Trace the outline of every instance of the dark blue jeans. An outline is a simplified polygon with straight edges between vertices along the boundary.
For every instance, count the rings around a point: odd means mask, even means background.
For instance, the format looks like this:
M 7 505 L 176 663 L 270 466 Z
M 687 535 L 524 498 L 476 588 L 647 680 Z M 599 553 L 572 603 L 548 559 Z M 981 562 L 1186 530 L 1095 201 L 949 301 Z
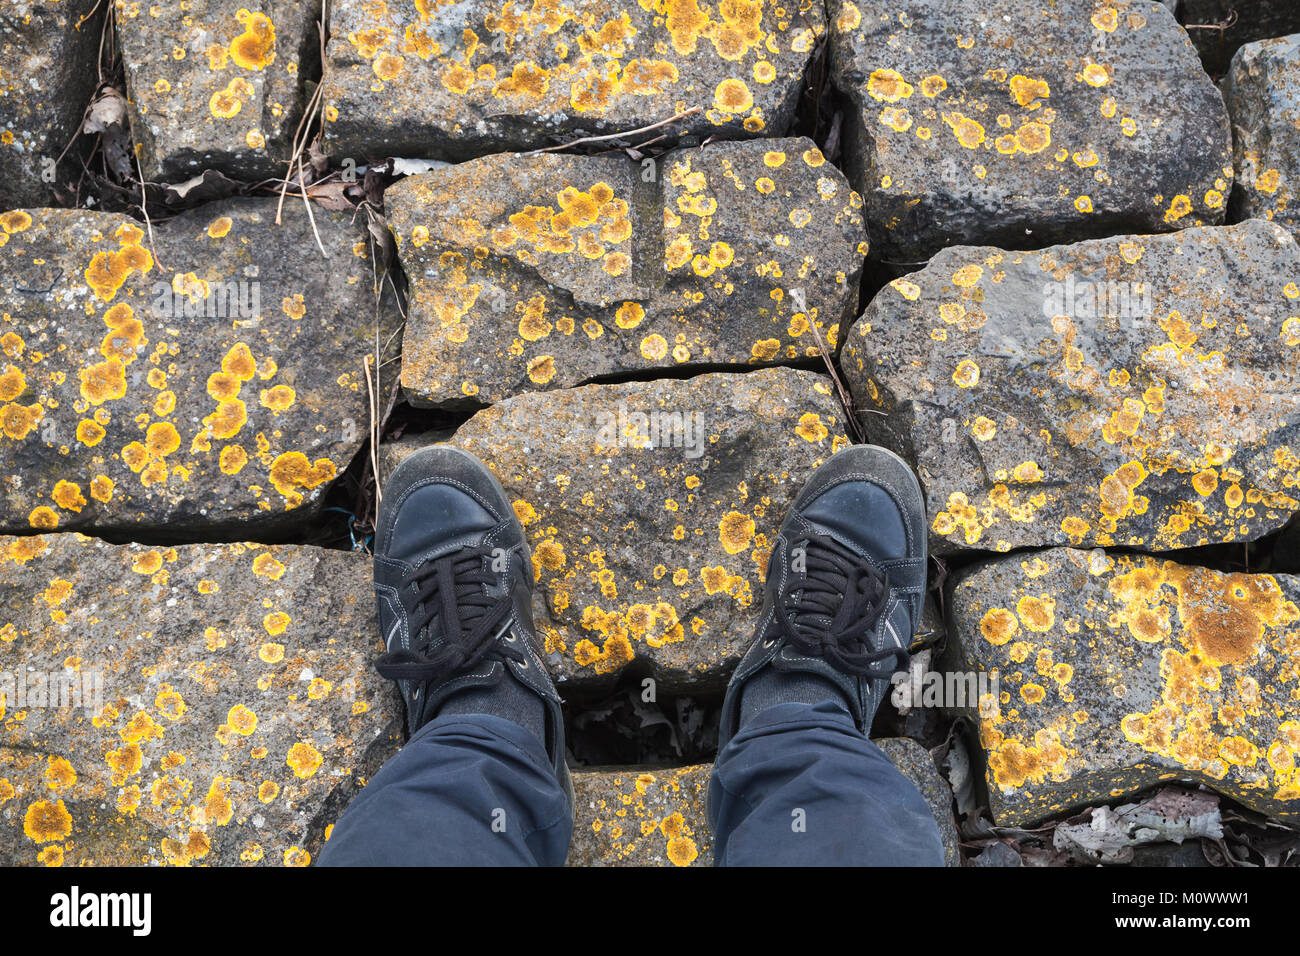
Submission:
M 943 865 L 943 855 L 937 825 L 918 789 L 854 725 L 845 707 L 829 700 L 818 704 L 781 704 L 766 709 L 745 725 L 719 754 L 710 784 L 709 813 L 717 865 Z M 514 722 L 487 715 L 450 715 L 432 720 L 376 774 L 340 818 L 319 858 L 320 866 L 563 865 L 573 827 L 562 788 L 552 774 L 541 742 Z

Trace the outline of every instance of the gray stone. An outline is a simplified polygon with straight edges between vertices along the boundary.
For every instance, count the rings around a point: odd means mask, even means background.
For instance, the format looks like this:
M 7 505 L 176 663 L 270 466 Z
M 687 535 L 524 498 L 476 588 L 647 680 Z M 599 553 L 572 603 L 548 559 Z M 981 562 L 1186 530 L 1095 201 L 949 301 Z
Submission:
M 117 547 L 76 534 L 0 538 L 0 863 L 84 865 L 304 865 L 319 852 L 330 824 L 394 748 L 400 734 L 400 701 L 369 665 L 379 649 L 368 560 L 362 555 L 299 546 L 195 545 L 173 548 Z M 47 676 L 45 699 L 38 698 L 37 676 Z
M 842 364 L 868 433 L 915 463 L 925 489 L 935 552 L 1069 544 L 1136 547 L 1156 551 L 1251 540 L 1281 527 L 1300 507 L 1300 251 L 1286 229 L 1254 220 L 1236 226 L 1189 229 L 1171 235 L 1114 237 L 1024 253 L 964 246 L 944 250 L 923 270 L 884 286 L 846 338 Z
M 156 0 L 152 2 L 118 2 L 116 22 L 131 109 L 131 126 L 145 180 L 179 183 L 209 169 L 252 180 L 285 175 L 295 132 L 305 105 L 304 76 L 319 59 L 319 0 Z
M 653 181 L 647 182 L 638 163 L 619 153 L 596 157 L 503 154 L 407 178 L 386 193 L 389 220 L 413 294 L 403 344 L 403 385 L 412 403 L 442 406 L 494 402 L 521 392 L 572 386 L 606 375 L 697 366 L 748 365 L 819 356 L 814 323 L 831 349 L 855 312 L 865 243 L 858 197 L 809 139 L 718 143 L 661 157 Z
M 57 164 L 78 131 L 96 82 L 96 58 L 104 15 L 89 16 L 97 4 L 92 0 L 65 0 L 59 3 L 10 0 L 0 12 L 0 211 L 26 206 L 55 205 L 55 184 L 69 177 L 73 164 L 69 157 Z
M 712 766 L 705 764 L 677 768 L 637 767 L 612 770 L 594 769 L 574 772 L 575 822 L 567 866 L 706 866 L 713 865 L 713 836 L 707 818 L 707 792 Z M 925 749 L 906 737 L 876 740 L 886 755 L 922 791 L 939 827 L 947 866 L 960 866 L 958 839 L 951 810 L 951 796 Z
M 1300 224 L 1300 209 L 1294 206 L 1300 171 L 1300 33 L 1288 37 L 1266 40 L 1242 46 L 1232 60 L 1231 69 L 1223 84 L 1223 94 L 1232 119 L 1236 178 L 1230 209 L 1235 219 L 1256 218 L 1268 219 L 1293 230 Z
M 997 825 L 1020 826 L 1123 797 L 1165 781 L 1202 784 L 1270 817 L 1293 822 L 1300 816 L 1300 707 L 1290 689 L 1300 672 L 1296 643 L 1300 578 L 1283 575 L 1224 573 L 1142 555 L 1111 554 L 1101 550 L 1053 549 L 1007 557 L 981 565 L 954 585 L 950 603 L 955 652 L 951 667 L 997 677 L 997 690 L 962 710 L 977 727 L 987 761 L 986 779 L 991 813 Z
M 5 242 L 0 255 L 0 531 L 92 529 L 165 537 L 263 532 L 302 526 L 322 502 L 332 479 L 346 469 L 366 437 L 369 414 L 363 358 L 374 348 L 375 303 L 364 230 L 344 215 L 315 211 L 316 225 L 330 258 L 316 248 L 312 227 L 300 203 L 287 203 L 282 227 L 274 226 L 276 201 L 268 198 L 210 204 L 147 230 L 126 217 L 78 210 L 13 211 L 0 217 Z
M 537 582 L 533 616 L 561 691 L 604 688 L 633 663 L 657 681 L 660 693 L 719 691 L 752 636 L 763 594 L 769 547 L 790 503 L 812 471 L 847 441 L 842 431 L 843 413 L 826 378 L 805 370 L 769 369 L 743 374 L 709 374 L 686 380 L 591 386 L 509 399 L 479 412 L 457 431 L 452 443 L 483 459 L 502 483 L 525 527 Z
M 717 4 L 672 0 L 500 3 L 420 0 L 414 3 L 331 3 L 330 34 L 324 72 L 325 146 L 331 157 L 363 159 L 413 155 L 460 160 L 489 153 L 538 147 L 588 134 L 607 134 L 640 129 L 693 109 L 674 123 L 628 137 L 630 143 L 677 135 L 737 137 L 783 135 L 789 128 L 813 49 L 826 32 L 823 5 L 803 2 L 793 7 L 766 6 L 759 0 L 725 0 Z
M 1202 69 L 1187 38 L 1167 9 L 1148 3 L 1096 3 L 1092 0 L 1060 0 L 1049 5 L 1010 0 L 894 0 L 877 4 L 831 0 L 832 79 L 851 105 L 845 124 L 845 158 L 849 179 L 865 200 L 874 257 L 905 266 L 918 265 L 945 246 L 961 243 L 1034 247 L 1119 232 L 1153 232 L 1222 222 L 1232 178 L 1230 129 L 1220 95 Z

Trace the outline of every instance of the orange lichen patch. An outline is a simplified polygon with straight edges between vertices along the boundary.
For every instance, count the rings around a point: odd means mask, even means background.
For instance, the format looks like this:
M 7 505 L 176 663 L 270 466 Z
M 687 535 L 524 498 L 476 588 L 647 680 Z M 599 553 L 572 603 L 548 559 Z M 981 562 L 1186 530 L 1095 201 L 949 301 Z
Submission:
M 26 389 L 27 384 L 25 375 L 15 366 L 9 365 L 0 376 L 0 402 L 11 402 L 18 398 Z
M 1167 223 L 1173 223 L 1187 215 L 1192 211 L 1192 204 L 1189 196 L 1183 195 L 1177 195 L 1172 199 L 1169 207 L 1164 214 L 1164 221 Z
M 258 787 L 258 798 L 262 803 L 267 804 L 271 803 L 278 797 L 280 790 L 279 785 L 273 781 L 265 781 Z
M 753 97 L 746 84 L 741 80 L 734 78 L 727 78 L 720 82 L 715 90 L 714 105 L 720 110 L 730 113 L 741 113 L 750 109 L 753 105 Z
M 748 549 L 755 532 L 755 523 L 753 519 L 736 511 L 730 511 L 719 521 L 719 540 L 727 554 L 736 554 Z
M 0 228 L 7 234 L 13 234 L 24 231 L 30 227 L 33 220 L 28 212 L 21 210 L 13 210 L 0 214 Z
M 227 216 L 223 216 L 215 219 L 209 224 L 206 230 L 207 235 L 212 238 L 223 238 L 228 234 L 233 224 L 233 220 Z
M 138 773 L 142 767 L 143 757 L 141 749 L 138 744 L 131 743 L 116 751 L 109 751 L 105 756 L 105 761 L 113 772 L 113 781 L 115 785 L 121 786 L 127 778 Z
M 242 9 L 235 15 L 245 31 L 233 39 L 229 46 L 230 56 L 237 65 L 245 69 L 261 70 L 272 63 L 275 57 L 275 32 L 273 23 L 265 14 L 252 12 Z
M 137 555 L 132 564 L 132 570 L 138 574 L 151 575 L 155 573 L 163 566 L 163 556 L 159 551 L 151 550 Z
M 258 658 L 265 663 L 272 664 L 280 663 L 284 658 L 285 649 L 283 644 L 267 642 L 260 645 L 258 653 Z
M 309 852 L 304 849 L 295 846 L 285 850 L 283 857 L 283 862 L 286 867 L 297 868 L 301 868 L 309 866 L 311 861 L 311 856 Z
M 243 704 L 238 704 L 229 709 L 226 722 L 231 729 L 242 736 L 249 736 L 256 731 L 258 720 L 256 714 Z
M 301 741 L 292 746 L 288 752 L 286 759 L 286 763 L 300 779 L 309 779 L 316 774 L 323 762 L 323 758 L 319 751 L 309 742 Z
M 953 382 L 961 388 L 973 388 L 980 380 L 980 368 L 973 360 L 965 359 L 958 363 L 952 377 Z
M 942 118 L 950 128 L 960 144 L 967 149 L 974 149 L 984 142 L 985 136 L 985 130 L 982 125 L 958 112 L 954 112 L 942 114 Z
M 185 713 L 187 706 L 181 694 L 170 685 L 164 684 L 155 698 L 155 707 L 162 716 L 172 721 L 179 720 Z
M 554 357 L 550 355 L 541 355 L 530 359 L 526 365 L 526 373 L 531 381 L 537 384 L 547 384 L 553 379 L 556 372 Z
M 1050 127 L 1043 123 L 1032 122 L 1021 125 L 1015 135 L 1015 144 L 1020 151 L 1029 154 L 1033 154 L 1043 151 L 1051 145 L 1051 132 Z
M 88 502 L 78 484 L 61 479 L 55 486 L 51 494 L 52 499 L 61 508 L 78 514 Z
M 0 429 L 6 437 L 15 440 L 20 440 L 26 437 L 44 416 L 44 408 L 37 403 L 26 407 L 12 403 L 0 407 Z
M 296 398 L 294 389 L 287 385 L 280 384 L 260 392 L 259 402 L 262 406 L 270 409 L 277 414 L 284 412 L 293 406 Z
M 57 528 L 59 519 L 56 513 L 47 506 L 38 506 L 31 511 L 28 519 L 31 527 L 43 530 L 52 530 Z
M 1012 97 L 1019 106 L 1035 108 L 1039 105 L 1035 101 L 1048 98 L 1050 94 L 1050 88 L 1046 81 L 1017 74 L 1011 77 L 1008 83 Z
M 145 233 L 131 223 L 123 223 L 113 234 L 120 248 L 114 253 L 103 252 L 95 253 L 85 271 L 85 279 L 98 298 L 104 301 L 111 301 L 132 272 L 148 273 L 153 267 L 152 254 L 140 245 Z
M 64 848 L 60 845 L 52 844 L 42 849 L 38 854 L 37 861 L 47 867 L 62 867 L 64 860 Z
M 230 784 L 229 779 L 218 775 L 213 780 L 205 796 L 202 808 L 206 822 L 221 826 L 227 825 L 234 816 L 234 809 L 233 804 L 228 795 Z
M 248 345 L 243 342 L 237 342 L 222 359 L 222 371 L 237 378 L 242 382 L 250 381 L 256 373 L 256 363 Z
M 284 632 L 291 622 L 290 616 L 284 612 L 276 611 L 267 614 L 263 620 L 264 627 L 271 636 L 278 636 Z
M 254 559 L 252 570 L 255 575 L 272 580 L 278 580 L 283 577 L 286 572 L 286 567 L 271 554 L 267 552 L 263 552 Z
M 273 486 L 286 500 L 286 507 L 295 507 L 301 504 L 303 500 L 301 489 L 312 490 L 333 479 L 336 473 L 335 466 L 329 459 L 319 458 L 313 465 L 300 451 L 284 452 L 276 458 L 271 465 L 269 477 Z
M 991 727 L 991 721 L 985 719 L 981 729 L 982 735 L 992 735 L 997 744 L 989 752 L 988 765 L 996 783 L 1003 790 L 1019 789 L 1027 783 L 1043 783 L 1050 775 L 1063 773 L 1070 754 L 1062 744 L 1058 733 L 1050 728 L 1037 731 L 1031 746 L 1016 738 L 1001 738 L 1001 733 Z
M 44 775 L 46 788 L 56 792 L 70 788 L 77 782 L 77 775 L 75 770 L 69 761 L 61 757 L 50 755 L 47 761 L 47 767 Z
M 119 357 L 112 357 L 83 369 L 79 371 L 81 398 L 94 405 L 100 405 L 108 401 L 124 398 L 126 391 L 125 367 Z
M 796 433 L 805 440 L 812 443 L 818 443 L 825 440 L 829 434 L 829 430 L 821 421 L 820 417 L 817 413 L 809 412 L 802 415 L 795 429 Z
M 984 616 L 980 624 L 980 630 L 983 637 L 990 643 L 997 646 L 1005 644 L 1020 631 L 1019 623 L 1015 615 L 1007 609 L 1001 608 L 991 608 Z
M 1040 633 L 1050 631 L 1054 623 L 1055 600 L 1050 596 L 1045 594 L 1040 597 L 1026 595 L 1019 600 L 1016 607 L 1016 611 L 1020 621 L 1028 630 Z
M 911 96 L 913 92 L 913 88 L 898 71 L 886 68 L 874 70 L 868 79 L 867 88 L 867 93 L 876 100 L 893 103 Z
M 24 832 L 27 837 L 37 843 L 55 842 L 64 840 L 71 834 L 73 821 L 62 799 L 60 799 L 53 802 L 43 801 L 36 801 L 29 807 L 24 816 Z
M 631 662 L 635 656 L 631 643 L 625 633 L 614 633 L 606 638 L 603 647 L 598 648 L 591 640 L 585 638 L 577 642 L 574 647 L 574 660 L 580 667 L 591 667 L 597 675 L 617 672 Z

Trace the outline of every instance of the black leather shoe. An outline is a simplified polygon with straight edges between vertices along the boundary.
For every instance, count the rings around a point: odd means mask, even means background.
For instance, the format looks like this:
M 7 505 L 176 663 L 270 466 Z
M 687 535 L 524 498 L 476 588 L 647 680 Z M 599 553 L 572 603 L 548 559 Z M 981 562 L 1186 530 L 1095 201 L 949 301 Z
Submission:
M 797 495 L 781 527 L 769 561 L 764 599 L 755 639 L 737 667 L 728 686 L 722 712 L 719 748 L 739 730 L 742 695 L 747 682 L 766 667 L 794 675 L 800 672 L 815 675 L 839 688 L 861 732 L 867 733 L 879 703 L 887 694 L 891 675 L 908 667 L 908 648 L 921 612 L 926 582 L 927 538 L 923 491 L 911 470 L 896 454 L 872 445 L 846 447 L 818 469 Z
M 413 735 L 434 716 L 451 695 L 464 691 L 489 692 L 511 678 L 541 700 L 545 717 L 544 745 L 572 806 L 572 785 L 566 765 L 561 701 L 540 654 L 531 616 L 533 570 L 524 532 L 500 483 L 476 457 L 454 446 L 438 445 L 417 451 L 401 463 L 385 484 L 374 548 L 374 577 L 379 623 L 388 650 L 375 664 L 380 674 L 397 682 L 406 705 L 408 731 Z

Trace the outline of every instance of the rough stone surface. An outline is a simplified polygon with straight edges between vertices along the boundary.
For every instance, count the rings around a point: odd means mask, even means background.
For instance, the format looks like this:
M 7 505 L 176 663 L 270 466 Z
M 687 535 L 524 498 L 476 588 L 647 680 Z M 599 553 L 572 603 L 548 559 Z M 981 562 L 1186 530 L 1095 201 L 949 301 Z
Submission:
M 399 705 L 388 684 L 375 678 L 368 661 L 379 651 L 368 562 L 363 556 L 298 546 L 198 545 L 173 548 L 117 547 L 76 534 L 0 539 L 0 789 L 0 864 L 305 865 L 323 843 L 326 828 L 392 749 L 400 732 Z M 59 704 L 78 703 L 69 690 L 77 680 L 81 706 L 41 706 L 33 674 L 63 682 Z M 20 698 L 15 676 L 23 673 L 26 689 Z M 97 673 L 103 704 L 93 697 Z
M 830 0 L 833 78 L 853 106 L 846 120 L 845 156 L 850 180 L 864 197 L 875 257 L 904 265 L 918 265 L 943 246 L 961 243 L 1030 247 L 1126 231 L 1151 232 L 1222 222 L 1232 178 L 1230 130 L 1221 97 L 1201 67 L 1186 36 L 1166 9 L 1155 4 L 1062 0 L 1049 4 L 1007 0 L 894 0 L 876 5 Z
M 661 693 L 720 690 L 751 636 L 761 601 L 770 543 L 791 501 L 813 469 L 845 443 L 842 411 L 825 378 L 810 372 L 774 368 L 745 374 L 710 374 L 687 380 L 596 386 L 511 399 L 481 411 L 457 431 L 453 442 L 486 462 L 503 484 L 525 526 L 538 583 L 533 616 L 562 692 L 571 681 L 587 687 L 608 683 L 634 660 L 658 680 Z M 690 430 L 660 426 L 664 415 L 678 415 Z M 656 415 L 656 428 L 635 419 L 637 415 Z
M 77 23 L 95 8 L 94 0 L 68 0 L 55 4 L 16 0 L 0 9 L 0 211 L 28 205 L 52 205 L 55 199 L 54 182 L 46 180 L 45 172 L 56 173 L 55 164 L 75 135 L 95 85 L 95 67 L 102 17 L 97 15 L 77 28 Z M 66 164 L 59 170 L 65 172 L 72 167 Z
M 139 160 L 146 180 L 174 182 L 186 180 L 209 168 L 249 180 L 284 175 L 304 103 L 304 75 L 318 59 L 320 0 L 163 0 L 149 3 L 116 0 L 117 33 L 126 74 L 133 137 L 139 148 Z
M 999 705 L 983 715 L 969 707 L 986 753 L 990 808 L 997 824 L 1020 825 L 1120 797 L 1165 780 L 1201 783 L 1269 816 L 1294 821 L 1300 813 L 1300 708 L 1293 690 L 1300 678 L 1300 579 L 1286 575 L 1227 574 L 1143 555 L 1115 555 L 1099 550 L 1054 549 L 1003 558 L 982 566 L 955 586 L 951 601 L 959 669 L 973 668 L 998 677 Z
M 879 739 L 875 741 L 886 755 L 919 789 L 936 820 L 944 850 L 945 866 L 956 867 L 961 865 L 958 834 L 954 817 L 952 792 L 948 784 L 939 773 L 929 752 L 916 741 L 905 737 Z
M 711 764 L 668 769 L 650 767 L 575 772 L 575 824 L 567 863 L 571 866 L 705 866 L 713 864 L 713 840 L 707 817 L 707 795 Z M 935 815 L 944 844 L 946 866 L 960 866 L 958 840 L 951 808 L 951 794 L 928 754 L 917 742 L 904 738 L 890 738 L 876 741 L 889 758 L 918 786 Z
M 694 0 L 583 0 L 543 0 L 539 2 L 418 0 L 412 2 L 330 4 L 331 38 L 327 48 L 323 92 L 326 150 L 334 157 L 374 158 L 415 155 L 458 160 L 493 152 L 533 148 L 585 134 L 606 134 L 642 128 L 694 108 L 697 112 L 634 140 L 687 133 L 736 137 L 784 135 L 790 125 L 811 53 L 826 29 L 822 3 L 804 0 L 783 6 L 751 0 L 699 4 Z
M 1278 37 L 1300 31 L 1300 6 L 1292 0 L 1181 0 L 1179 7 L 1179 21 L 1188 27 L 1187 33 L 1196 46 L 1208 73 L 1216 78 L 1225 74 L 1235 53 L 1242 44 L 1267 38 Z M 1231 21 L 1235 12 L 1236 18 L 1232 25 L 1222 29 L 1216 26 Z
M 0 464 L 0 531 L 115 529 L 155 535 L 237 533 L 257 525 L 266 530 L 301 523 L 319 505 L 334 475 L 345 469 L 365 438 L 368 413 L 363 359 L 373 338 L 375 307 L 364 233 L 341 215 L 314 213 L 328 260 L 317 249 L 302 206 L 286 204 L 283 227 L 274 226 L 274 199 L 213 203 L 156 226 L 152 243 L 143 227 L 124 217 L 76 210 L 13 211 L 0 220 Z
M 1290 234 L 1275 225 L 1253 221 L 1235 226 L 1199 228 L 1162 236 L 1122 236 L 1028 253 L 960 246 L 939 253 L 927 268 L 885 286 L 846 338 L 843 367 L 859 407 L 887 414 L 863 414 L 863 423 L 877 441 L 903 451 L 917 465 L 927 496 L 934 550 L 1081 544 L 1164 550 L 1253 539 L 1282 526 L 1300 506 L 1300 380 L 1300 252 Z
M 1300 177 L 1300 34 L 1244 45 L 1233 59 L 1231 69 L 1223 85 L 1223 94 L 1233 123 L 1236 182 L 1229 209 L 1235 219 L 1264 218 L 1294 230 L 1300 223 L 1300 210 L 1294 206 L 1296 186 Z
M 386 202 L 404 268 L 412 284 L 411 318 L 404 336 L 403 382 L 410 400 L 423 404 L 489 403 L 522 391 L 571 386 L 601 375 L 679 366 L 759 363 L 819 355 L 811 322 L 832 345 L 857 308 L 858 280 L 866 247 L 858 196 L 808 139 L 718 143 L 661 158 L 653 182 L 645 182 L 640 164 L 619 153 L 598 157 L 503 154 L 409 178 L 387 191 Z

